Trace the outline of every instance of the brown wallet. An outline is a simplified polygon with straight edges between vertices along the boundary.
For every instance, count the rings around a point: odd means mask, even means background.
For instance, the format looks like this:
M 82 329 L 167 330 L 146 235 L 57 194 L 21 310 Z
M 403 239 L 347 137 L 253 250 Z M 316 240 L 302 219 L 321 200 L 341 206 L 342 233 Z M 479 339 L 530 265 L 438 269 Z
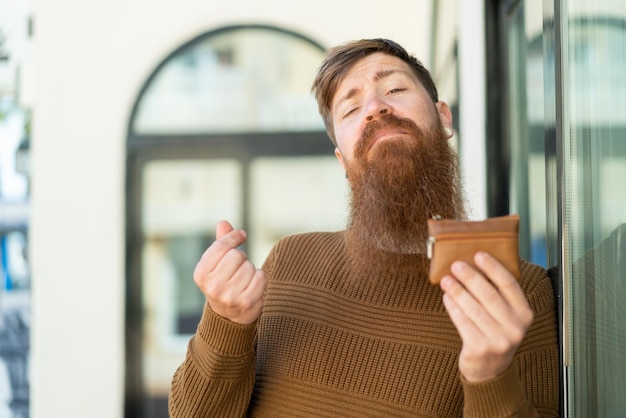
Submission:
M 518 281 L 520 277 L 518 245 L 519 215 L 509 215 L 491 218 L 481 221 L 461 221 L 449 219 L 428 219 L 428 225 L 429 237 L 427 243 L 427 253 L 430 260 L 429 279 L 431 283 L 438 284 L 443 276 L 450 274 L 450 264 L 457 260 L 462 260 L 474 266 L 473 258 L 476 252 L 481 251 L 487 252 L 503 264 L 514 276 Z

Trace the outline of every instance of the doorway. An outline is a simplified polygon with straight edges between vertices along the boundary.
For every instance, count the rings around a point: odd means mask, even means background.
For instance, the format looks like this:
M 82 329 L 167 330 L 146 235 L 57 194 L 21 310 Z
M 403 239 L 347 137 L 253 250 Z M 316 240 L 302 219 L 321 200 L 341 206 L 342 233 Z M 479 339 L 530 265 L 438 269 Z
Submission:
M 127 187 L 126 390 L 125 416 L 152 418 L 167 417 L 167 398 L 171 378 L 177 366 L 183 361 L 188 341 L 194 333 L 205 302 L 192 280 L 193 269 L 203 252 L 213 242 L 217 221 L 227 218 L 235 227 L 247 229 L 249 239 L 242 248 L 259 268 L 272 245 L 282 236 L 304 231 L 343 229 L 347 203 L 347 184 L 310 92 L 314 73 L 322 59 L 323 47 L 295 33 L 268 26 L 242 26 L 224 28 L 204 34 L 171 53 L 157 68 L 140 93 L 130 121 L 127 154 Z

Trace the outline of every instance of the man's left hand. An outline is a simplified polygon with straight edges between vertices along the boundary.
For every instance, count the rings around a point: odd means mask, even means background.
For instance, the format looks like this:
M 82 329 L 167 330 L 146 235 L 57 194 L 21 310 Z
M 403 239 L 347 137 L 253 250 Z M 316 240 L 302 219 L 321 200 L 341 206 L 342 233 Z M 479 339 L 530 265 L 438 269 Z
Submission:
M 460 260 L 451 265 L 451 275 L 443 277 L 440 286 L 444 293 L 443 302 L 450 317 L 462 338 L 462 348 L 459 360 L 459 369 L 465 379 L 471 382 L 484 381 L 495 377 L 504 372 L 512 363 L 513 357 L 533 319 L 533 313 L 529 306 L 528 302 L 517 281 L 505 267 L 487 253 L 479 252 L 473 257 L 478 270 Z

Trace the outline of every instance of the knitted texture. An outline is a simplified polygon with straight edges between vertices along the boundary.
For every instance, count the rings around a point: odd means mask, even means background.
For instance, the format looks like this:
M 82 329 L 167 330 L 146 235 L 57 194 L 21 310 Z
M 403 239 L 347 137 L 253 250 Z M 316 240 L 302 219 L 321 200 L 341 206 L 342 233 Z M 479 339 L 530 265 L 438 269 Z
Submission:
M 461 341 L 443 306 L 441 289 L 429 283 L 425 271 L 394 275 L 381 273 L 374 277 L 355 277 L 346 252 L 343 232 L 302 234 L 284 238 L 273 249 L 263 267 L 268 280 L 262 314 L 256 325 L 238 325 L 218 316 L 207 305 L 197 332 L 190 342 L 187 356 L 173 377 L 169 404 L 171 417 L 417 417 L 558 416 L 559 368 L 556 317 L 552 288 L 544 269 L 521 260 L 522 284 L 536 317 L 517 353 L 513 365 L 501 375 L 487 382 L 469 383 L 459 375 L 458 363 Z M 422 266 L 420 255 L 406 255 Z

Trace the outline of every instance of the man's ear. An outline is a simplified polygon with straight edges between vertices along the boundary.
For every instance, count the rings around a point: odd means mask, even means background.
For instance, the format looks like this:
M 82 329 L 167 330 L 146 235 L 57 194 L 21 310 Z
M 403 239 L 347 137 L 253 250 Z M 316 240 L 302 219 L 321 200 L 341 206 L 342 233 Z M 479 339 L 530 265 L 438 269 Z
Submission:
M 441 124 L 444 129 L 448 129 L 452 133 L 453 131 L 452 118 L 452 114 L 448 104 L 442 101 L 438 101 L 435 105 L 437 109 Z
M 335 149 L 335 155 L 337 158 L 343 169 L 345 170 L 345 165 L 342 153 L 341 152 L 337 146 Z

